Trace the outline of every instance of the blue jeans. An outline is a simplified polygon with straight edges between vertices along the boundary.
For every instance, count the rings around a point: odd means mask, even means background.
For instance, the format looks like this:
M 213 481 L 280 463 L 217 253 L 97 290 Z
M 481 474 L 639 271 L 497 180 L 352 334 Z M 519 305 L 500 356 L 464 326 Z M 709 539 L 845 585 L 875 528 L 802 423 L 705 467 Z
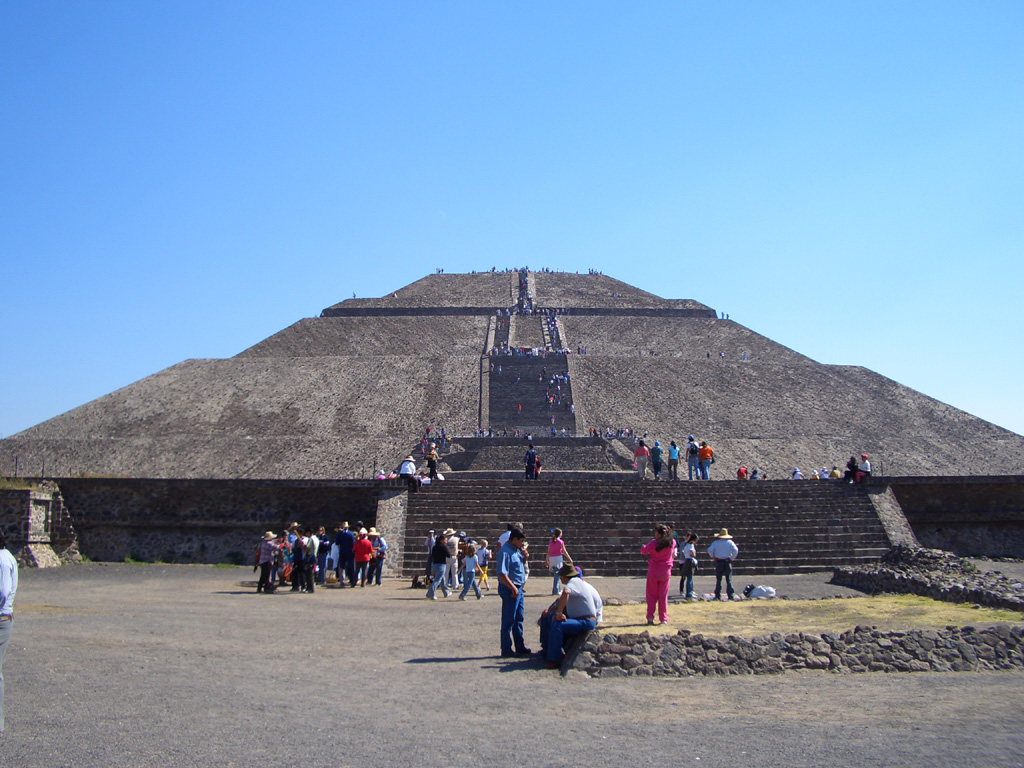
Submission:
M 525 650 L 525 645 L 523 633 L 524 609 L 524 594 L 520 586 L 517 595 L 513 597 L 511 590 L 501 582 L 498 588 L 498 593 L 502 600 L 502 607 L 500 645 L 502 654 L 513 654 L 513 644 L 516 652 Z
M 558 574 L 558 569 L 554 568 L 551 568 L 553 578 L 552 595 L 559 595 L 561 592 L 561 587 L 560 578 Z
M 431 567 L 432 580 L 427 592 L 427 598 L 433 598 L 436 592 L 439 588 L 447 598 L 451 593 L 445 582 L 445 574 L 446 564 L 442 563 L 434 563 Z
M 694 591 L 693 576 L 692 575 L 681 577 L 681 591 L 686 598 L 694 597 Z
M 11 635 L 13 620 L 0 621 L 0 732 L 4 731 L 4 709 L 3 705 L 4 689 L 2 670 L 3 661 L 6 649 Z
M 710 471 L 711 461 L 710 459 L 700 460 L 700 469 L 701 479 L 706 480 L 710 480 Z
M 716 582 L 714 594 L 716 599 L 721 598 L 721 583 L 724 575 L 726 581 L 727 595 L 730 599 L 735 595 L 731 579 L 732 573 L 732 565 L 731 561 L 725 560 L 715 560 L 715 567 Z
M 562 621 L 552 621 L 552 613 L 543 617 L 541 624 L 541 643 L 545 650 L 546 660 L 551 661 L 561 661 L 563 655 L 564 643 L 564 638 L 587 633 L 596 628 L 596 621 L 589 619 L 566 619 Z
M 379 586 L 381 583 L 381 578 L 384 561 L 382 558 L 375 561 L 371 561 L 368 573 L 367 581 L 372 584 L 375 583 Z
M 690 456 L 688 459 L 688 472 L 689 480 L 693 480 L 695 473 L 700 479 L 700 474 L 699 461 L 697 456 Z
M 482 597 L 479 585 L 477 584 L 475 571 L 464 571 L 463 576 L 463 588 L 460 595 L 460 598 L 464 598 L 471 588 L 473 588 L 478 599 Z

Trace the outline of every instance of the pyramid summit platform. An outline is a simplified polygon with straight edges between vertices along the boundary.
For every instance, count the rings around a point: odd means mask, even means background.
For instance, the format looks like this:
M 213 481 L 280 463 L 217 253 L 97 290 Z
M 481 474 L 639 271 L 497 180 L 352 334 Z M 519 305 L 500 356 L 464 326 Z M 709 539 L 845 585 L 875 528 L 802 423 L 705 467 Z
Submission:
M 696 300 L 662 298 L 605 275 L 518 271 L 431 275 L 378 298 L 346 299 L 298 322 L 229 359 L 187 360 L 0 442 L 0 474 L 49 475 L 85 474 L 143 478 L 306 479 L 367 478 L 376 468 L 391 469 L 418 444 L 427 426 L 465 437 L 480 429 L 512 434 L 513 429 L 549 435 L 551 426 L 579 439 L 596 430 L 629 428 L 654 440 L 684 442 L 691 433 L 715 448 L 714 479 L 733 479 L 740 464 L 782 479 L 794 468 L 842 467 L 851 454 L 869 453 L 877 472 L 889 475 L 991 475 L 1020 473 L 1024 463 L 1024 438 L 861 367 L 821 364 L 728 319 Z M 630 447 L 566 441 L 559 469 L 622 472 Z M 442 455 L 442 467 L 454 471 L 519 470 L 515 452 L 478 450 L 473 463 Z M 565 376 L 560 402 L 551 407 L 544 397 L 552 375 Z

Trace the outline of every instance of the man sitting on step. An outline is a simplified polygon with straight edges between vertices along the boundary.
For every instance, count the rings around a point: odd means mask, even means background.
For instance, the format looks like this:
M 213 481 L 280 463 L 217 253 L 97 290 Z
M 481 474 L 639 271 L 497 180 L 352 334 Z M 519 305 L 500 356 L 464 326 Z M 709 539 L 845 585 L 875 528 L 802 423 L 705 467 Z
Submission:
M 564 638 L 589 633 L 602 620 L 603 602 L 595 587 L 581 578 L 575 565 L 566 563 L 557 572 L 562 585 L 562 591 L 557 600 L 543 612 L 538 622 L 540 629 L 540 638 L 548 668 L 560 668 L 564 654 Z

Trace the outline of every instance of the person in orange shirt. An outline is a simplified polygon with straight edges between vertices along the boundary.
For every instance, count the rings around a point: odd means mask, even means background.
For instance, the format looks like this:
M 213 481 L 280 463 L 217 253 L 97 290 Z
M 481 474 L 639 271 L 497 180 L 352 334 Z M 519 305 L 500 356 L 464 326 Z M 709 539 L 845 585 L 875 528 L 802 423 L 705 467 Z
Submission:
M 702 441 L 698 455 L 701 475 L 701 479 L 706 480 L 710 480 L 710 467 L 714 460 L 714 451 L 708 445 L 706 441 Z

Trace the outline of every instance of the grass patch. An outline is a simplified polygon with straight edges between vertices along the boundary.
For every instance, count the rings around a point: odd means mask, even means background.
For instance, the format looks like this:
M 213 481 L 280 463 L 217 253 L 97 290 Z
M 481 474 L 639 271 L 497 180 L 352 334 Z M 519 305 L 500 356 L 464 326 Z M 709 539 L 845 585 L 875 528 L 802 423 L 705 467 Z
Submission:
M 0 490 L 36 490 L 40 488 L 39 484 L 16 478 L 0 478 Z
M 681 628 L 713 636 L 735 635 L 747 638 L 777 632 L 787 633 L 804 631 L 808 633 L 841 632 L 859 625 L 877 626 L 881 630 L 939 629 L 949 625 L 986 625 L 996 623 L 1024 623 L 1024 616 L 1014 611 L 938 601 L 915 595 L 882 595 L 859 598 L 811 600 L 754 600 L 725 603 L 719 602 L 669 603 L 669 625 L 646 626 L 646 605 L 605 606 L 603 629 L 617 632 L 649 630 L 653 634 L 673 634 Z
M 215 568 L 219 568 L 223 569 L 230 568 L 232 569 L 240 566 L 230 563 L 217 563 L 212 565 Z

